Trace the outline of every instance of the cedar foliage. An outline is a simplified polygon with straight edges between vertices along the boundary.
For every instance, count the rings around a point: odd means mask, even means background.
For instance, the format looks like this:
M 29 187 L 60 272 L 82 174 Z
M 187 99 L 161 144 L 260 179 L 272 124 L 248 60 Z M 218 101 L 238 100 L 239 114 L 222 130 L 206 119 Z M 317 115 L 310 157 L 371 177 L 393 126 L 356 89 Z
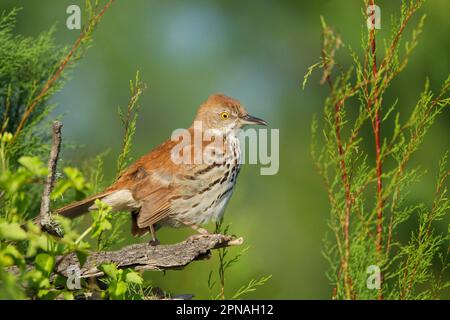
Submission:
M 59 64 L 67 48 L 56 45 L 53 38 L 54 28 L 42 33 L 36 38 L 12 34 L 19 9 L 14 9 L 9 12 L 3 12 L 0 16 L 0 133 L 8 132 L 15 133 L 27 107 L 39 91 L 45 84 Z M 29 127 L 36 134 L 36 125 L 52 110 L 47 105 L 48 97 L 61 88 L 64 82 L 64 77 L 41 99 L 29 117 Z M 34 135 L 28 132 L 27 139 L 21 139 L 21 145 L 34 153 L 39 151 L 37 146 L 43 145 L 42 134 Z M 19 147 L 9 151 L 16 151 L 20 153 Z
M 441 298 L 450 284 L 448 277 L 450 228 L 443 232 L 434 226 L 449 215 L 450 201 L 447 190 L 449 170 L 447 154 L 443 155 L 439 167 L 434 198 L 427 203 L 414 203 L 409 194 L 413 185 L 419 182 L 425 171 L 418 167 L 411 167 L 410 161 L 414 154 L 421 146 L 428 131 L 440 114 L 449 108 L 449 96 L 450 74 L 437 93 L 432 90 L 427 79 L 416 103 L 407 119 L 400 117 L 397 100 L 392 103 L 385 100 L 385 95 L 394 80 L 406 67 L 424 26 L 425 16 L 419 13 L 424 0 L 403 0 L 397 17 L 392 17 L 391 36 L 387 39 L 379 39 L 377 29 L 363 28 L 361 54 L 346 45 L 339 35 L 322 19 L 323 36 L 322 57 L 320 62 L 310 67 L 305 77 L 303 87 L 314 68 L 321 68 L 323 72 L 321 82 L 329 87 L 330 93 L 324 102 L 322 118 L 313 120 L 312 127 L 313 139 L 311 153 L 326 186 L 330 203 L 330 217 L 328 222 L 331 233 L 324 238 L 324 254 L 330 265 L 328 276 L 333 288 L 332 298 L 337 299 L 422 299 Z M 348 68 L 343 66 L 336 60 L 336 52 L 345 47 L 353 62 Z M 410 239 L 406 242 L 401 242 L 398 229 L 407 227 L 407 221 L 417 226 L 410 230 Z M 374 17 L 367 15 L 366 8 L 375 1 L 364 1 L 363 22 Z M 417 21 L 409 36 L 405 36 L 405 30 L 416 17 Z M 377 279 L 373 270 L 379 267 L 379 288 L 373 287 Z M 367 129 L 371 131 L 372 141 L 367 141 Z

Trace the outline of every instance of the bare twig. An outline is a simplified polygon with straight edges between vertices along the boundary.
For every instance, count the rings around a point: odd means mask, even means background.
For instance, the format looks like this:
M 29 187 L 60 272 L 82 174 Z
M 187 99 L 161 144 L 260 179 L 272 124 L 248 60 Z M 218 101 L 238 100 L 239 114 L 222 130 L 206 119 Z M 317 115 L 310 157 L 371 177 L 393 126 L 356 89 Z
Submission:
M 50 198 L 54 185 L 56 175 L 57 165 L 58 160 L 61 146 L 61 135 L 62 123 L 58 121 L 54 121 L 52 127 L 52 145 L 49 157 L 48 164 L 48 173 L 45 184 L 41 199 L 41 205 L 39 214 L 33 221 L 42 227 L 44 231 L 48 232 L 48 233 L 59 237 L 63 237 L 62 231 L 59 226 L 58 223 L 51 218 L 50 209 Z
M 52 128 L 53 132 L 52 141 L 52 145 L 50 154 L 48 162 L 48 174 L 46 179 L 46 183 L 44 189 L 41 200 L 40 215 L 40 220 L 41 225 L 45 221 L 49 221 L 50 203 L 50 195 L 52 191 L 54 185 L 57 167 L 57 163 L 59 156 L 61 144 L 61 135 L 62 123 L 58 121 L 54 121 Z

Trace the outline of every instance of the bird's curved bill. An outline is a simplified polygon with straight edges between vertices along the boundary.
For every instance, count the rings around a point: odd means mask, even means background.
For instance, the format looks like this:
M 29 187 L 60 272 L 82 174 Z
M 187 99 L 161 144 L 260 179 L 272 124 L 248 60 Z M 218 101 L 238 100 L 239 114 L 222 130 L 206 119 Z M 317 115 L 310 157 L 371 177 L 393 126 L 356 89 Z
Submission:
M 242 117 L 241 116 L 241 120 L 243 124 L 251 124 L 262 125 L 267 126 L 268 124 L 265 120 L 252 116 L 248 114 Z

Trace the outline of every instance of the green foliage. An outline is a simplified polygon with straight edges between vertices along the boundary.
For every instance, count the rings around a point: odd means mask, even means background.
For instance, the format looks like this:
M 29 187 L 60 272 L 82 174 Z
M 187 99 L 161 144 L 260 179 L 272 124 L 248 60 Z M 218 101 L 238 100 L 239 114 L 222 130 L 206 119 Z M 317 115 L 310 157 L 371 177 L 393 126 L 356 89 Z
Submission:
M 23 156 L 17 160 L 17 164 L 11 165 L 9 159 L 4 156 L 2 162 L 0 176 L 0 188 L 1 192 L 0 203 L 0 208 L 2 215 L 10 221 L 22 221 L 28 217 L 28 213 L 33 212 L 37 206 L 35 202 L 36 197 L 39 197 L 41 190 L 40 186 L 46 177 L 48 169 L 38 157 Z M 83 197 L 87 195 L 92 188 L 85 180 L 77 169 L 69 167 L 63 169 L 67 176 L 59 180 L 52 196 L 53 199 L 61 197 L 64 192 L 67 195 L 72 192 L 76 193 L 77 197 Z M 6 155 L 8 146 L 8 141 L 10 141 L 11 134 L 5 132 L 0 138 L 0 155 Z
M 240 297 L 246 294 L 253 292 L 257 290 L 257 287 L 262 286 L 273 276 L 269 275 L 256 280 L 254 279 L 250 280 L 248 284 L 243 286 L 240 288 L 238 290 L 232 297 L 231 299 L 240 299 Z
M 67 79 L 67 73 L 62 73 L 60 78 L 36 101 L 34 109 L 29 111 L 28 120 L 19 131 L 20 124 L 31 103 L 45 87 L 52 75 L 59 67 L 60 62 L 66 53 L 67 48 L 56 45 L 54 41 L 54 26 L 36 37 L 27 37 L 12 34 L 15 24 L 19 9 L 14 9 L 9 12 L 3 12 L 0 17 L 0 133 L 11 132 L 13 140 L 19 139 L 17 144 L 12 143 L 8 149 L 11 159 L 16 160 L 24 155 L 23 151 L 27 150 L 27 155 L 42 156 L 48 153 L 48 148 L 45 143 L 49 136 L 42 126 L 37 126 L 50 112 L 54 108 L 46 102 L 52 95 L 62 88 Z M 73 66 L 70 62 L 67 69 Z M 13 161 L 13 165 L 17 162 Z
M 111 0 L 99 11 L 99 0 L 92 4 L 90 0 L 86 0 L 85 13 L 87 22 L 79 36 L 71 48 L 61 47 L 56 46 L 53 39 L 54 27 L 36 38 L 13 35 L 12 31 L 15 24 L 18 9 L 14 9 L 7 13 L 3 12 L 0 17 L 0 134 L 8 131 L 12 133 L 13 137 L 9 152 L 12 158 L 16 159 L 23 155 L 23 150 L 27 150 L 28 154 L 42 155 L 46 150 L 44 141 L 49 137 L 38 125 L 49 114 L 53 107 L 47 104 L 48 99 L 56 92 L 63 87 L 68 77 L 68 73 L 74 66 L 77 60 L 81 58 L 92 43 L 92 34 L 95 28 L 112 2 Z
M 210 298 L 214 300 L 220 299 L 225 300 L 226 298 L 226 274 L 229 269 L 239 262 L 241 258 L 250 248 L 246 247 L 238 252 L 237 254 L 230 258 L 229 257 L 229 247 L 218 248 L 219 265 L 218 266 L 217 274 L 215 277 L 213 271 L 210 271 L 208 278 L 208 286 L 210 293 Z M 257 280 L 251 279 L 248 284 L 240 287 L 231 297 L 231 299 L 239 299 L 243 296 L 256 290 L 260 286 L 264 285 L 273 275 L 268 275 Z M 229 232 L 230 225 L 223 226 L 223 220 L 216 222 L 215 233 L 228 234 Z M 218 281 L 219 283 L 219 288 L 218 293 L 214 293 Z
M 8 144 L 10 140 L 11 134 L 5 133 L 0 136 L 0 154 L 1 160 L 0 183 L 0 208 L 2 215 L 10 221 L 21 221 L 25 218 L 25 214 L 29 209 L 33 207 L 32 202 L 33 196 L 37 193 L 31 182 L 42 181 L 46 174 L 47 170 L 37 157 L 32 157 L 24 156 L 19 159 L 15 170 L 10 169 L 9 159 L 6 156 Z
M 443 273 L 449 268 L 448 253 L 450 237 L 448 230 L 436 230 L 435 223 L 449 216 L 449 200 L 447 196 L 448 173 L 447 156 L 440 162 L 440 171 L 434 199 L 430 204 L 414 201 L 409 194 L 414 184 L 418 182 L 425 172 L 418 167 L 410 167 L 410 161 L 413 155 L 421 146 L 428 131 L 438 117 L 449 104 L 450 98 L 446 97 L 450 84 L 450 75 L 437 94 L 432 93 L 427 80 L 418 100 L 407 120 L 401 119 L 397 107 L 398 99 L 391 102 L 386 101 L 385 95 L 396 76 L 406 67 L 424 25 L 424 17 L 420 18 L 409 39 L 403 40 L 406 27 L 418 11 L 423 1 L 402 1 L 400 17 L 394 19 L 391 38 L 384 41 L 385 47 L 383 59 L 378 55 L 375 47 L 377 30 L 364 32 L 362 38 L 363 64 L 355 50 L 348 49 L 354 63 L 346 71 L 335 59 L 335 51 L 344 45 L 339 37 L 323 20 L 323 57 L 319 64 L 323 70 L 322 83 L 327 83 L 331 91 L 324 104 L 322 120 L 314 119 L 312 126 L 313 141 L 311 151 L 313 158 L 326 186 L 331 206 L 329 225 L 332 232 L 324 239 L 324 255 L 330 264 L 329 279 L 334 287 L 333 298 L 360 299 L 415 299 L 440 298 L 450 281 Z M 381 288 L 377 290 L 367 286 L 368 273 L 367 268 L 374 265 L 381 269 Z M 367 150 L 362 143 L 369 135 L 373 135 L 373 150 Z M 409 243 L 401 242 L 399 234 L 400 229 L 410 233 Z M 335 64 L 341 68 L 337 71 L 332 71 Z M 404 51 L 400 49 L 404 41 Z
M 131 269 L 117 269 L 114 264 L 104 264 L 98 267 L 107 277 L 103 278 L 102 281 L 107 284 L 107 289 L 102 293 L 104 298 L 108 298 L 112 300 L 141 300 L 146 298 L 144 287 L 144 281 L 140 274 Z
M 123 139 L 122 150 L 118 158 L 117 163 L 117 171 L 119 175 L 131 162 L 130 153 L 132 145 L 132 140 L 135 133 L 138 114 L 138 110 L 139 106 L 138 103 L 139 99 L 143 92 L 146 88 L 146 84 L 140 81 L 139 75 L 139 71 L 137 71 L 135 77 L 135 81 L 130 80 L 130 92 L 131 96 L 129 102 L 125 111 L 122 110 L 122 108 L 118 107 L 118 115 L 122 122 L 124 129 L 124 134 Z
M 92 291 L 84 282 L 80 290 L 72 291 L 67 288 L 65 278 L 61 276 L 52 277 L 57 257 L 75 252 L 82 265 L 86 259 L 93 241 L 97 241 L 97 249 L 103 249 L 116 239 L 119 223 L 113 229 L 110 208 L 99 201 L 95 203 L 99 209 L 92 212 L 92 223 L 80 234 L 70 220 L 57 216 L 53 217 L 63 230 L 63 238 L 54 237 L 44 232 L 29 219 L 37 214 L 42 186 L 48 172 L 43 160 L 47 157 L 48 134 L 40 135 L 38 126 L 50 110 L 46 102 L 50 96 L 63 86 L 67 71 L 90 44 L 92 31 L 104 12 L 98 13 L 98 2 L 93 6 L 87 1 L 88 23 L 79 38 L 79 42 L 70 49 L 58 48 L 53 42 L 53 28 L 35 39 L 11 35 L 18 10 L 2 15 L 0 19 L 0 120 L 0 240 L 0 299 L 53 299 L 57 298 L 72 299 L 77 295 Z M 88 171 L 91 179 L 86 179 L 79 168 L 69 167 L 62 168 L 63 175 L 59 176 L 51 197 L 56 203 L 73 201 L 85 197 L 98 188 L 103 176 L 102 164 Z M 145 291 L 134 290 L 134 286 L 142 284 L 139 275 L 129 270 L 124 271 L 120 270 L 113 283 L 116 289 L 106 288 L 105 297 L 118 298 L 123 297 L 120 288 L 133 286 L 135 296 Z M 109 231 L 116 232 L 109 238 Z
M 19 9 L 14 9 L 9 12 L 3 12 L 0 17 L 0 126 L 1 132 L 8 131 L 14 133 L 18 126 L 27 106 L 34 96 L 45 84 L 53 72 L 58 66 L 60 61 L 64 54 L 66 49 L 58 46 L 54 42 L 54 33 L 55 29 L 53 27 L 48 31 L 41 34 L 35 38 L 12 34 Z M 45 113 L 46 103 L 47 99 L 43 99 L 39 103 L 30 116 L 30 122 L 39 121 Z M 62 86 L 64 82 L 60 82 L 48 93 L 47 98 Z
M 9 299 L 22 299 L 26 297 L 31 297 L 37 299 L 53 299 L 57 298 L 72 299 L 74 295 L 91 292 L 90 288 L 86 286 L 75 292 L 66 288 L 66 279 L 51 279 L 57 256 L 76 253 L 82 265 L 88 256 L 92 241 L 98 238 L 112 229 L 110 207 L 97 200 L 96 205 L 98 210 L 92 212 L 92 222 L 81 235 L 74 228 L 71 220 L 58 216 L 54 216 L 63 230 L 64 238 L 53 237 L 42 231 L 30 221 L 24 223 L 13 222 L 2 213 L 0 220 L 0 284 L 2 288 L 0 298 Z M 102 297 L 114 299 L 142 299 L 149 296 L 146 283 L 145 287 L 139 274 L 131 270 L 118 270 L 110 265 L 105 265 L 100 268 L 108 276 L 104 281 L 108 286 L 101 293 Z M 4 268 L 13 266 L 17 269 L 16 274 L 9 272 Z M 3 198 L 8 201 L 9 193 Z M 21 193 L 20 187 L 16 192 Z M 100 243 L 100 248 L 104 245 Z
M 74 232 L 67 223 L 63 224 L 66 234 L 62 239 L 52 237 L 42 231 L 30 221 L 26 223 L 26 229 L 16 223 L 10 223 L 1 218 L 0 225 L 0 244 L 0 282 L 2 286 L 1 294 L 3 299 L 13 299 L 29 297 L 33 297 L 39 299 L 53 299 L 59 296 L 66 298 L 71 296 L 70 290 L 58 288 L 54 285 L 51 275 L 55 266 L 57 256 L 79 251 L 84 251 L 90 246 L 84 242 L 75 243 Z M 4 268 L 15 266 L 15 272 L 8 271 Z M 32 267 L 27 267 L 30 263 L 32 261 Z
M 92 185 L 87 181 L 78 168 L 70 167 L 64 167 L 63 171 L 65 178 L 58 180 L 53 191 L 51 196 L 52 200 L 56 200 L 67 194 L 68 190 L 74 190 L 74 199 L 80 199 L 84 197 L 92 191 Z

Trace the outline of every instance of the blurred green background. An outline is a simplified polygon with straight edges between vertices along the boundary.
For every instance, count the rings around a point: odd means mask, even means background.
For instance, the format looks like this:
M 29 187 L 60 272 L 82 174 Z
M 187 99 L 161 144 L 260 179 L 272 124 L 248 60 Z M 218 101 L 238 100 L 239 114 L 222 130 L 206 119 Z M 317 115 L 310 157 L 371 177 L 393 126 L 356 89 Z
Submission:
M 301 91 L 301 83 L 308 66 L 319 60 L 321 40 L 320 14 L 342 35 L 344 42 L 359 50 L 361 32 L 366 23 L 361 14 L 362 1 L 229 1 L 186 0 L 168 1 L 118 1 L 114 3 L 95 32 L 93 46 L 72 73 L 72 80 L 51 101 L 58 104 L 55 115 L 63 114 L 64 140 L 75 143 L 82 147 L 63 150 L 63 162 L 77 164 L 110 148 L 105 165 L 107 179 L 113 179 L 117 155 L 121 147 L 122 129 L 116 111 L 118 105 L 126 106 L 129 95 L 129 83 L 138 68 L 148 88 L 141 100 L 140 114 L 132 154 L 136 159 L 170 136 L 173 129 L 189 126 L 198 105 L 214 92 L 221 92 L 239 99 L 251 113 L 267 120 L 272 128 L 280 128 L 280 170 L 276 176 L 260 176 L 258 165 L 245 165 L 225 216 L 225 223 L 231 223 L 231 232 L 244 237 L 250 249 L 227 275 L 227 294 L 233 293 L 251 279 L 271 274 L 273 279 L 246 298 L 329 299 L 332 293 L 325 274 L 328 267 L 321 253 L 321 241 L 327 230 L 328 205 L 326 193 L 310 157 L 310 125 L 313 114 L 319 114 L 328 89 L 319 85 L 320 74 L 313 75 L 305 90 Z M 428 15 L 419 46 L 413 54 L 408 67 L 395 81 L 385 99 L 388 103 L 398 96 L 403 120 L 417 99 L 426 77 L 430 78 L 432 88 L 437 89 L 447 76 L 450 62 L 449 19 L 450 1 L 436 0 L 427 2 L 421 11 Z M 0 0 L 0 10 L 22 7 L 15 32 L 35 36 L 57 22 L 56 40 L 60 44 L 72 44 L 80 31 L 65 28 L 66 9 L 69 4 L 78 4 L 83 8 L 84 0 L 44 0 L 38 1 Z M 412 200 L 429 201 L 439 158 L 449 147 L 450 118 L 448 112 L 440 118 L 427 137 L 424 145 L 412 162 L 430 170 L 412 194 Z M 146 274 L 157 285 L 170 292 L 195 294 L 197 298 L 209 298 L 207 283 L 209 270 L 217 270 L 217 257 L 215 253 L 212 260 L 190 264 L 184 271 Z M 381 8 L 382 27 L 379 38 L 388 34 L 391 14 L 398 13 L 400 1 L 376 1 Z M 188 230 L 163 229 L 158 234 L 163 244 L 178 241 L 192 233 Z M 129 238 L 129 242 L 146 240 Z M 232 248 L 231 253 L 239 252 L 239 248 Z

